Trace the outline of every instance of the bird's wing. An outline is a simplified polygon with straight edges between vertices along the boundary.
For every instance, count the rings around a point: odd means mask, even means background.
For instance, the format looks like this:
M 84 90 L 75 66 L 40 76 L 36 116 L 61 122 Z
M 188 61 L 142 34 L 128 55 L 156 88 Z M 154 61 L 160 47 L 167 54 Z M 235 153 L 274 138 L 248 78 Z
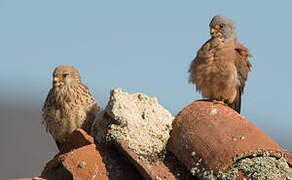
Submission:
M 83 105 L 86 110 L 87 116 L 86 121 L 83 123 L 82 128 L 83 129 L 88 133 L 90 133 L 91 128 L 93 123 L 94 123 L 95 119 L 96 119 L 97 113 L 100 109 L 100 106 L 95 100 L 91 94 L 89 88 L 84 84 L 79 84 L 81 85 L 80 89 L 81 94 L 84 98 L 84 102 Z
M 240 113 L 241 105 L 241 95 L 243 94 L 246 80 L 248 79 L 248 73 L 251 69 L 252 66 L 249 60 L 248 61 L 248 57 L 252 57 L 251 53 L 249 51 L 246 47 L 239 43 L 236 43 L 235 48 L 236 53 L 235 58 L 235 65 L 237 70 L 237 74 L 239 81 L 240 84 L 239 85 L 237 94 L 235 100 L 230 104 L 233 109 Z
M 236 52 L 235 61 L 235 65 L 237 69 L 237 72 L 238 78 L 240 82 L 240 89 L 241 93 L 243 93 L 245 85 L 245 83 L 248 78 L 248 73 L 251 69 L 252 66 L 249 60 L 248 61 L 248 57 L 252 57 L 251 53 L 249 51 L 246 47 L 239 43 L 237 43 L 235 47 Z
M 86 97 L 86 99 L 88 99 L 87 103 L 90 104 L 96 104 L 97 107 L 94 107 L 98 109 L 99 111 L 100 107 L 99 105 L 93 97 L 89 89 L 86 85 L 81 83 L 80 86 L 81 86 L 80 90 L 81 88 L 81 92 L 84 97 Z
M 213 49 L 218 45 L 218 41 L 214 40 L 215 39 L 210 39 L 199 49 L 196 56 L 192 62 L 188 71 L 190 73 L 189 80 L 190 83 L 196 84 L 196 87 L 197 91 L 201 91 L 202 85 L 203 87 L 206 82 L 203 82 L 204 78 L 203 80 L 202 75 L 206 73 L 205 70 L 209 63 L 209 62 L 213 61 L 214 57 L 214 53 Z

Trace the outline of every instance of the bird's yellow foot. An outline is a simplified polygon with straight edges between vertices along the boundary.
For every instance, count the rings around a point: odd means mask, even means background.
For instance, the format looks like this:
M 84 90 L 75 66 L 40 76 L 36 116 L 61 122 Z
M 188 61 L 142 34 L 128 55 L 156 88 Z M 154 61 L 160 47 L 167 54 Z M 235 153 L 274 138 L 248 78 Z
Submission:
M 213 99 L 212 101 L 213 103 L 218 104 L 227 105 L 224 101 L 224 99 L 219 100 Z

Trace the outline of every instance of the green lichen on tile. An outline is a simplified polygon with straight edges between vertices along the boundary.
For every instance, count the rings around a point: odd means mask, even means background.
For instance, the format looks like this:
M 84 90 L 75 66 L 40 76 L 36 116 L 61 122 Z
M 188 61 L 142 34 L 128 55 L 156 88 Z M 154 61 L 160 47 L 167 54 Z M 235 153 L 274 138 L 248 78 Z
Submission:
M 292 169 L 288 164 L 285 159 L 281 158 L 282 159 L 278 159 L 273 157 L 264 156 L 260 156 L 262 157 L 256 157 L 243 159 L 237 162 L 233 165 L 224 173 L 222 173 L 219 179 L 226 180 L 228 180 L 233 179 L 237 177 L 237 173 L 235 173 L 239 171 L 243 172 L 246 177 L 249 177 L 250 180 L 274 180 L 279 178 L 280 177 L 284 178 L 284 179 L 288 180 L 292 179 Z

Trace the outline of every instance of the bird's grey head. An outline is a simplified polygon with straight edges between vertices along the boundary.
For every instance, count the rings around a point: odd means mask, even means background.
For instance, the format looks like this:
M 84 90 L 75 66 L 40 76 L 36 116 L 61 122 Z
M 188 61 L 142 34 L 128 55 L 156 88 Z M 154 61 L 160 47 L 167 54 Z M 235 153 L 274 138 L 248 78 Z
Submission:
M 236 26 L 233 20 L 230 19 L 222 15 L 217 15 L 213 17 L 209 25 L 210 29 L 211 36 L 214 37 L 222 39 L 224 41 L 233 40 L 236 36 Z
M 53 86 L 55 87 L 60 86 L 71 85 L 73 83 L 77 83 L 81 82 L 81 79 L 79 74 L 77 70 L 72 66 L 66 66 L 60 65 L 54 70 L 53 75 Z

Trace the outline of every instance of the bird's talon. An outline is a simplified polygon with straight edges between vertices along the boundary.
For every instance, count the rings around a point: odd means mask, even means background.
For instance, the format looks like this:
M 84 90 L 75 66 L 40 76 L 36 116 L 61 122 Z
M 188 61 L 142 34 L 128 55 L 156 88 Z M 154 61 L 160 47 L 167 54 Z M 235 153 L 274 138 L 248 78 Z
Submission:
M 224 99 L 220 100 L 214 100 L 216 99 L 212 100 L 213 103 L 218 104 L 227 105 L 224 101 Z

